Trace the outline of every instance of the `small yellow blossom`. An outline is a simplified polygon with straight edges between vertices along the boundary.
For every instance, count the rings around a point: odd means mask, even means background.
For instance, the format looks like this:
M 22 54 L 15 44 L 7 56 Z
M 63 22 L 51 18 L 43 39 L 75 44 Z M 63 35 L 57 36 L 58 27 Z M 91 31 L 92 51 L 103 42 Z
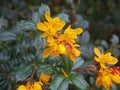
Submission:
M 51 78 L 51 75 L 45 74 L 40 74 L 39 82 L 40 81 L 41 81 L 47 84 Z
M 66 41 L 64 41 L 65 44 L 68 51 L 68 54 L 71 60 L 74 61 L 75 61 L 75 60 L 79 55 L 80 57 L 81 52 L 75 47 L 80 47 L 76 44 L 72 44 L 71 42 L 71 44 Z
M 108 89 L 112 86 L 112 82 L 114 82 L 118 84 L 120 84 L 120 68 L 108 68 L 104 69 L 102 67 L 99 71 L 98 76 L 96 80 L 96 85 L 101 86 L 102 85 L 107 89 L 105 90 L 110 90 Z
M 116 57 L 111 56 L 111 52 L 105 53 L 106 54 L 101 53 L 99 49 L 95 47 L 94 50 L 94 51 L 97 56 L 94 57 L 95 60 L 101 64 L 99 65 L 103 68 L 106 68 L 106 64 L 110 64 L 113 65 L 117 63 L 118 61 Z
M 34 82 L 33 86 L 33 90 L 42 90 L 41 83 L 42 82 Z
M 24 85 L 20 85 L 16 90 L 27 90 L 27 89 Z
M 38 81 L 37 83 L 36 80 L 33 84 L 29 82 L 26 83 L 26 85 L 21 85 L 15 90 L 42 90 L 42 83 Z
M 110 73 L 108 69 L 105 70 L 101 69 L 100 71 L 99 69 L 99 75 L 96 80 L 96 85 L 101 86 L 102 85 L 108 90 L 110 89 L 108 88 L 110 88 L 112 84 L 111 77 Z
M 72 29 L 71 26 L 67 26 L 69 27 L 66 29 L 65 28 L 64 35 L 64 40 L 65 40 L 70 43 L 75 43 L 75 39 L 77 39 L 77 35 L 81 34 L 83 31 L 81 28 Z M 62 37 L 63 37 L 63 36 L 62 35 Z
M 76 61 L 75 60 L 79 55 L 80 57 L 81 52 L 75 47 L 79 47 L 80 46 L 76 44 L 72 44 L 71 42 L 71 44 L 66 41 L 62 40 L 64 41 L 55 40 L 57 41 L 51 42 L 50 42 L 47 44 L 46 45 L 48 48 L 44 50 L 43 54 L 42 55 L 43 58 L 46 58 L 51 54 L 55 56 L 59 55 L 60 54 L 66 55 L 68 57 L 69 56 L 72 61 Z
M 42 23 L 43 22 L 38 22 L 37 24 L 37 28 L 42 31 L 44 32 L 41 37 L 43 38 L 47 37 L 47 41 L 49 42 L 53 42 L 54 41 L 54 37 L 58 36 L 57 35 L 57 33 L 55 32 L 62 30 L 63 26 L 64 28 L 65 23 L 62 19 L 61 21 L 59 17 L 52 18 L 50 15 L 50 13 L 48 10 L 45 14 L 45 19 L 46 17 L 47 21 L 45 21 Z

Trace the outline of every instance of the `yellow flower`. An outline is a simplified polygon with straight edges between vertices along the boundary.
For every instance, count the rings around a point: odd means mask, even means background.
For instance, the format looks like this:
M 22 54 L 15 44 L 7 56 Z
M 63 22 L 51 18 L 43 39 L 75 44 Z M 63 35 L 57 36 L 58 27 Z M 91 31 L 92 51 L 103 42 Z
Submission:
M 111 75 L 112 79 L 115 83 L 120 84 L 120 68 L 118 67 L 114 67 L 116 68 L 109 68 L 110 72 L 111 70 Z
M 19 90 L 42 90 L 42 84 L 39 80 L 37 83 L 36 81 L 32 84 L 31 82 L 27 82 L 26 85 L 21 85 L 16 89 Z
M 59 31 L 64 27 L 65 23 L 62 19 L 61 21 L 59 17 L 52 18 L 50 15 L 50 13 L 48 10 L 45 14 L 45 17 L 47 21 L 42 22 L 44 23 L 38 22 L 37 24 L 37 28 L 42 31 L 44 32 L 41 37 L 43 38 L 47 37 L 47 41 L 49 42 L 53 42 L 54 41 L 54 37 L 58 36 L 57 35 L 57 33 L 55 32 Z
M 71 42 L 71 44 L 66 41 L 64 41 L 65 44 L 68 51 L 69 52 L 67 52 L 69 56 L 72 61 L 76 61 L 75 60 L 79 55 L 80 57 L 81 52 L 75 47 L 79 47 L 80 46 L 76 44 L 72 44 Z
M 68 27 L 69 28 L 65 29 L 64 34 L 64 40 L 65 40 L 70 43 L 75 43 L 75 39 L 77 39 L 77 35 L 81 34 L 83 31 L 81 28 L 72 29 L 71 26 L 72 25 L 68 26 Z
M 33 86 L 33 90 L 42 90 L 41 83 L 42 82 L 34 82 Z
M 98 76 L 96 80 L 96 85 L 101 86 L 102 85 L 108 90 L 110 90 L 108 89 L 112 86 L 112 82 L 116 82 L 114 83 L 120 84 L 120 68 L 109 68 L 103 69 L 102 67 L 99 71 Z
M 96 80 L 96 85 L 101 86 L 102 85 L 108 90 L 109 90 L 109 89 L 112 85 L 111 76 L 109 70 L 105 70 L 101 69 L 99 72 L 99 75 Z
M 51 78 L 51 75 L 45 74 L 40 74 L 39 82 L 40 81 L 41 81 L 47 84 Z
M 57 40 L 53 41 L 55 42 L 50 42 L 45 45 L 49 48 L 47 48 L 45 49 L 42 55 L 43 58 L 46 58 L 51 54 L 55 56 L 59 55 L 60 54 L 66 54 L 66 46 L 65 48 L 64 43 L 62 43 Z
M 27 89 L 24 85 L 20 85 L 16 90 L 27 90 Z
M 75 47 L 79 47 L 79 45 L 77 44 L 72 44 L 71 42 L 71 44 L 66 41 L 62 41 L 56 40 L 56 41 L 48 43 L 48 44 L 45 45 L 49 47 L 48 48 L 44 50 L 43 54 L 42 55 L 43 58 L 46 58 L 51 54 L 55 56 L 60 55 L 58 54 L 62 54 L 68 57 L 69 56 L 72 61 L 76 61 L 75 60 L 79 55 L 80 57 L 81 52 Z
M 117 58 L 116 58 L 112 56 L 111 57 L 111 52 L 105 53 L 106 54 L 101 53 L 99 49 L 95 47 L 94 50 L 94 51 L 97 56 L 94 57 L 95 60 L 101 64 L 99 65 L 103 68 L 106 68 L 106 64 L 110 64 L 113 65 L 117 63 L 118 62 Z
M 65 54 L 66 50 L 65 46 L 63 44 L 59 44 L 58 47 L 60 54 Z

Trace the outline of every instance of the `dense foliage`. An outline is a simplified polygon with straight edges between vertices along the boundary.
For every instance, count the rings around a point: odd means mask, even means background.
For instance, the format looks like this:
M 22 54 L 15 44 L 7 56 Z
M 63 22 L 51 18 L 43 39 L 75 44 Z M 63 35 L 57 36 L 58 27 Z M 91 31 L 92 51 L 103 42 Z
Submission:
M 37 0 L 31 0 L 27 1 L 21 0 L 13 0 L 9 1 L 7 0 L 3 0 L 0 4 L 1 4 L 0 9 L 0 48 L 0 90 L 16 90 L 19 85 L 24 84 L 29 81 L 38 81 L 41 74 L 51 75 L 52 77 L 49 83 L 46 84 L 41 78 L 43 85 L 41 84 L 44 90 L 82 90 L 86 90 L 90 89 L 95 90 L 104 90 L 104 87 L 99 87 L 95 85 L 97 74 L 92 72 L 91 67 L 98 66 L 99 65 L 94 59 L 94 47 L 98 47 L 102 53 L 105 52 L 111 52 L 116 58 L 120 59 L 120 50 L 119 37 L 120 33 L 119 29 L 120 29 L 119 25 L 120 21 L 119 10 L 119 0 L 107 0 L 109 1 L 92 0 L 88 1 L 84 0 L 48 0 L 50 1 L 44 0 L 41 1 Z M 45 16 L 46 11 L 50 11 L 52 17 L 60 17 L 61 20 L 65 21 L 67 25 L 71 24 L 72 28 L 78 28 L 78 27 L 83 29 L 83 33 L 79 36 L 76 41 L 80 46 L 78 49 L 81 51 L 81 55 L 77 58 L 75 62 L 71 61 L 69 57 L 63 56 L 50 56 L 46 58 L 43 58 L 42 55 L 45 49 L 46 39 L 44 38 L 40 38 L 43 32 L 38 29 L 36 25 L 39 22 L 44 22 L 46 17 Z M 120 87 L 119 85 L 113 84 L 110 90 L 118 90 Z M 116 66 L 120 65 L 119 61 Z M 90 67 L 88 70 L 86 67 Z M 66 74 L 70 76 L 68 78 Z M 48 4 L 49 6 L 45 5 Z

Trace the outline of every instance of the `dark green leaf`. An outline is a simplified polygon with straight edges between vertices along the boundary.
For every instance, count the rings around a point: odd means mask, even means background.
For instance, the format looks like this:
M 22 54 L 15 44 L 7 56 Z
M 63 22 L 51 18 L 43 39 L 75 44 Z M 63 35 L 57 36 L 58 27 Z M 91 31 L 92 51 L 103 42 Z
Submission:
M 53 70 L 51 66 L 47 66 L 41 69 L 42 74 L 43 73 L 46 74 L 52 74 L 53 72 Z
M 64 69 L 68 75 L 70 73 L 73 66 L 73 62 L 70 60 L 66 58 L 62 58 L 65 59 L 63 61 L 64 65 Z
M 84 62 L 83 58 L 80 57 L 76 59 L 76 60 L 73 64 L 73 65 L 72 69 L 76 69 L 80 67 L 84 64 Z
M 102 40 L 101 43 L 101 45 L 107 49 L 109 45 L 108 44 L 105 40 Z
M 35 36 L 34 45 L 37 51 L 38 49 L 40 52 L 40 49 L 44 49 L 45 46 L 44 46 L 46 42 L 46 40 L 41 38 L 41 32 L 38 32 Z M 42 42 L 42 43 L 41 44 L 41 42 Z
M 25 80 L 28 76 L 30 76 L 33 70 L 33 67 L 31 66 L 25 65 L 21 67 L 17 70 L 16 75 L 16 79 L 17 81 L 21 81 Z
M 33 22 L 29 21 L 21 20 L 23 21 L 18 22 L 16 26 L 17 27 L 17 31 L 26 31 L 30 30 L 31 31 L 36 30 L 36 26 Z
M 68 90 L 68 86 L 69 84 L 67 79 L 65 77 L 60 84 L 57 90 Z
M 116 35 L 112 35 L 111 41 L 113 45 L 115 45 L 119 43 L 119 37 Z
M 5 18 L 1 17 L 0 20 L 0 30 L 1 28 L 2 27 L 8 27 L 8 22 Z
M 70 81 L 77 87 L 81 90 L 90 90 L 88 89 L 89 87 L 89 86 L 87 82 L 83 79 L 75 75 L 71 74 L 69 77 Z
M 69 20 L 69 16 L 68 15 L 64 13 L 61 13 L 56 16 L 60 17 L 60 19 L 66 22 L 71 22 Z
M 6 32 L 0 32 L 0 41 L 11 41 L 16 40 L 16 34 L 8 31 L 4 31 Z
M 45 14 L 46 11 L 50 11 L 50 10 L 49 6 L 45 5 L 46 4 L 41 4 L 41 6 L 39 8 L 39 15 L 41 22 L 44 18 Z
M 32 17 L 32 21 L 35 23 L 40 22 L 40 17 L 38 13 L 39 12 L 33 12 Z
M 84 31 L 81 36 L 80 39 L 81 46 L 82 45 L 86 45 L 88 43 L 90 39 L 90 35 L 88 31 Z
M 64 78 L 63 76 L 59 74 L 59 75 L 54 76 L 52 80 L 51 81 L 50 86 L 51 90 L 58 90 L 59 85 L 60 85 Z

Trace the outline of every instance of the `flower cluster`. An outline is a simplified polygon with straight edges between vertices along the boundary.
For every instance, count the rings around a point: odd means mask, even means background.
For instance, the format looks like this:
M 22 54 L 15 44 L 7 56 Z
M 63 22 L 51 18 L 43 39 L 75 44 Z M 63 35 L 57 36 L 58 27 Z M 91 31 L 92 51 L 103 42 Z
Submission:
M 44 90 L 42 89 L 43 83 L 46 83 L 47 84 L 51 78 L 51 75 L 42 74 L 41 72 L 39 79 L 39 81 L 33 81 L 35 82 L 30 81 L 25 84 L 27 85 L 21 85 L 16 89 L 19 90 Z
M 111 67 L 108 65 L 114 65 L 118 62 L 117 58 L 116 58 L 112 56 L 111 57 L 111 52 L 105 53 L 106 54 L 101 53 L 99 49 L 98 48 L 94 48 L 94 51 L 97 56 L 94 57 L 95 60 L 100 63 L 100 67 L 101 65 L 99 72 L 98 71 L 98 76 L 96 80 L 96 85 L 101 86 L 102 85 L 108 90 L 110 90 L 108 89 L 112 86 L 112 82 L 114 82 L 118 84 L 120 84 L 120 68 L 118 67 Z
M 42 83 L 40 82 L 35 82 L 32 84 L 31 82 L 27 82 L 26 85 L 21 85 L 16 89 L 19 90 L 42 90 Z
M 46 58 L 51 54 L 55 56 L 63 54 L 64 55 L 68 57 L 68 55 L 73 62 L 76 58 L 76 57 L 80 56 L 81 52 L 76 48 L 80 46 L 77 43 L 76 45 L 75 39 L 77 39 L 77 36 L 83 32 L 84 31 L 80 28 L 72 29 L 70 24 L 65 30 L 64 27 L 66 23 L 58 17 L 53 18 L 50 16 L 50 12 L 48 10 L 45 14 L 46 21 L 42 22 L 38 22 L 37 24 L 37 28 L 42 31 L 45 32 L 40 36 L 43 38 L 47 38 L 47 43 L 48 44 L 44 45 L 48 47 L 44 50 L 42 57 L 43 55 L 43 58 Z M 62 34 L 62 30 L 64 29 L 64 31 Z

